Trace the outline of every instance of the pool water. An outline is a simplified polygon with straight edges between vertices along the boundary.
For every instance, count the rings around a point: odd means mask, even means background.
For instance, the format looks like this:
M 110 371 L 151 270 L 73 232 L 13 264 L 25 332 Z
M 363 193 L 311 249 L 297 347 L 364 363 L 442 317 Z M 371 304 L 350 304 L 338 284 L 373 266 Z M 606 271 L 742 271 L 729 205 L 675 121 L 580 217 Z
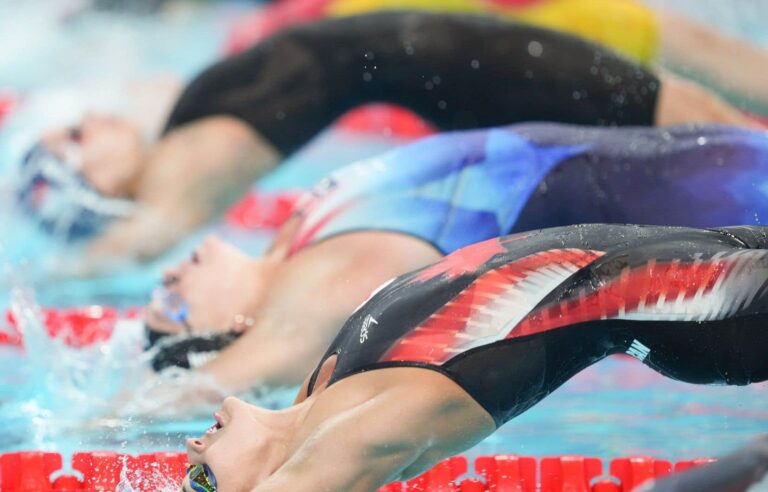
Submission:
M 150 16 L 80 11 L 81 1 L 36 0 L 27 2 L 0 2 L 0 90 L 23 91 L 31 101 L 0 130 L 0 239 L 0 310 L 11 306 L 26 319 L 28 351 L 0 346 L 0 417 L 6 426 L 0 452 L 24 449 L 53 449 L 65 455 L 84 449 L 111 449 L 132 453 L 154 450 L 180 450 L 185 436 L 200 433 L 211 424 L 209 418 L 181 418 L 128 419 L 121 417 L 121 393 L 135 389 L 147 368 L 140 350 L 140 326 L 126 322 L 119 338 L 78 351 L 41 336 L 35 305 L 64 306 L 99 304 L 121 307 L 143 305 L 165 266 L 186 256 L 203 235 L 214 232 L 256 254 L 264 248 L 272 237 L 269 231 L 248 233 L 220 224 L 204 229 L 161 258 L 143 267 L 130 266 L 98 278 L 72 279 L 55 274 L 72 252 L 57 244 L 11 210 L 6 175 L 22 151 L 42 128 L 76 117 L 94 92 L 90 90 L 103 84 L 118 89 L 97 91 L 104 108 L 119 107 L 113 100 L 127 79 L 170 72 L 186 79 L 217 56 L 229 22 L 253 5 L 235 2 L 172 2 L 166 11 Z M 586 370 L 542 402 L 472 450 L 469 454 L 512 453 L 539 455 L 575 453 L 603 457 L 644 454 L 673 459 L 722 453 L 764 430 L 768 415 L 765 383 L 744 388 L 694 386 L 665 379 L 632 359 L 612 358 Z M 330 169 L 399 144 L 397 140 L 329 131 L 258 186 L 267 190 L 307 187 Z M 697 17 L 767 45 L 768 34 L 758 20 L 768 12 L 765 2 L 741 0 L 738 8 L 722 9 L 723 2 L 675 0 L 690 7 Z M 274 406 L 287 404 L 292 398 L 291 390 L 259 397 L 259 402 Z

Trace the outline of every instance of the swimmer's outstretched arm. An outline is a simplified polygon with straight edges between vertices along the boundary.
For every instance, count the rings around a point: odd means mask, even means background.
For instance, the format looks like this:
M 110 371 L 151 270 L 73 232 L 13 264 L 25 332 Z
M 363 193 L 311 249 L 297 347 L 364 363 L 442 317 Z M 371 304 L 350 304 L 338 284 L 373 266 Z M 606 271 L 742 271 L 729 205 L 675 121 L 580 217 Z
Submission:
M 89 247 L 90 256 L 108 263 L 117 258 L 136 257 L 141 260 L 151 258 L 168 248 L 191 230 L 223 214 L 236 198 L 246 193 L 254 181 L 274 168 L 281 158 L 278 151 L 240 120 L 227 116 L 213 116 L 185 125 L 168 133 L 153 150 L 137 181 L 135 199 L 142 205 L 137 213 L 129 218 L 112 226 L 103 236 L 95 240 Z
M 392 481 L 410 478 L 426 470 L 438 462 L 471 446 L 495 430 L 493 420 L 485 411 L 454 383 L 438 373 L 412 368 L 397 368 L 357 375 L 337 383 L 320 394 L 298 433 L 301 444 L 274 474 L 254 488 L 253 492 L 292 491 L 301 492 L 328 491 L 368 492 Z
M 315 366 L 352 311 L 376 288 L 404 271 L 416 269 L 440 259 L 440 255 L 433 247 L 418 239 L 397 234 L 368 232 L 361 234 L 348 234 L 315 244 L 280 262 L 275 276 L 269 280 L 269 287 L 256 318 L 256 325 L 250 328 L 237 340 L 199 370 L 211 376 L 230 391 L 237 392 L 258 386 L 273 387 L 298 385 Z M 283 246 L 279 244 L 271 253 L 279 257 Z M 371 260 L 375 251 L 376 262 Z

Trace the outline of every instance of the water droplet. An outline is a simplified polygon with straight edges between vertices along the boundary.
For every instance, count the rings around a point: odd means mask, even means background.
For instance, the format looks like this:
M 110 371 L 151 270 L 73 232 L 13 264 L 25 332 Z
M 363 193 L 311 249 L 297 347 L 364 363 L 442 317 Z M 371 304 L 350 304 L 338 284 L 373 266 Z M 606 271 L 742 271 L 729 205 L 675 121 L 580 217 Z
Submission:
M 369 82 L 371 81 L 373 77 L 371 73 L 369 72 L 364 72 L 362 76 L 362 77 L 365 82 Z
M 543 53 L 543 46 L 540 42 L 536 41 L 530 41 L 527 48 L 529 54 L 534 57 L 540 57 Z

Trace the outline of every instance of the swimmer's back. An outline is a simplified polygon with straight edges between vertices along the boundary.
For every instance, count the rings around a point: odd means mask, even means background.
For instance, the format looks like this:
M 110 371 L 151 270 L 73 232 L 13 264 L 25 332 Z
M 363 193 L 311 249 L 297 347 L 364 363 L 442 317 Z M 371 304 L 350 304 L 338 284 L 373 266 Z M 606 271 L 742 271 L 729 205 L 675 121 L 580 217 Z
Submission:
M 483 406 L 499 425 L 529 408 L 579 371 L 613 353 L 626 352 L 669 377 L 699 384 L 745 384 L 768 379 L 768 331 L 764 330 L 768 317 L 768 228 L 757 226 L 732 227 L 713 230 L 671 227 L 592 224 L 535 231 L 486 241 L 460 250 L 431 266 L 400 277 L 381 287 L 349 319 L 323 359 L 338 355 L 331 382 L 362 372 L 390 367 L 418 367 L 440 372 L 451 379 Z

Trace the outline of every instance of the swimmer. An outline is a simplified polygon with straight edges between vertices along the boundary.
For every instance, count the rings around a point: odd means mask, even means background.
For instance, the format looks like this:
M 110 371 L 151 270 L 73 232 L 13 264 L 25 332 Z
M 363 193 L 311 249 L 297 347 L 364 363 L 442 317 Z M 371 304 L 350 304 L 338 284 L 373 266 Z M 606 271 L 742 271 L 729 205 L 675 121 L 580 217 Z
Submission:
M 643 126 L 689 122 L 715 122 L 749 125 L 751 121 L 703 89 L 667 74 L 657 74 L 601 47 L 557 32 L 480 16 L 415 13 L 380 13 L 319 22 L 283 31 L 250 50 L 211 66 L 187 86 L 171 113 L 161 139 L 149 149 L 142 148 L 130 124 L 121 120 L 93 121 L 76 128 L 47 134 L 41 142 L 51 159 L 67 160 L 70 155 L 81 156 L 76 166 L 99 193 L 128 198 L 142 205 L 127 218 L 118 218 L 89 249 L 88 260 L 145 257 L 157 255 L 193 229 L 220 215 L 259 178 L 350 108 L 369 102 L 384 101 L 406 106 L 444 130 L 485 127 L 521 121 L 556 121 L 578 124 Z M 97 169 L 100 177 L 91 181 L 91 171 Z
M 414 269 L 420 268 L 461 247 L 512 232 L 585 222 L 654 223 L 702 227 L 750 221 L 768 215 L 764 183 L 768 172 L 768 136 L 763 132 L 720 126 L 600 129 L 550 124 L 522 124 L 503 128 L 439 134 L 378 157 L 345 167 L 324 179 L 301 200 L 297 212 L 283 227 L 269 252 L 255 260 L 217 239 L 206 240 L 191 259 L 168 271 L 163 295 L 148 308 L 147 322 L 156 332 L 176 335 L 163 341 L 153 363 L 157 371 L 176 366 L 195 369 L 197 374 L 211 377 L 230 394 L 251 389 L 299 385 L 352 312 L 378 284 Z M 178 407 L 188 409 L 204 400 L 198 396 L 179 395 Z M 169 296 L 179 301 L 172 312 L 162 298 Z M 191 330 L 196 336 L 188 339 L 184 331 Z M 206 331 L 217 333 L 208 342 Z
M 445 12 L 485 13 L 574 34 L 607 46 L 641 63 L 658 62 L 671 69 L 695 76 L 728 95 L 737 94 L 736 100 L 742 105 L 746 101 L 760 105 L 763 110 L 768 109 L 768 73 L 762 68 L 768 66 L 768 52 L 755 45 L 714 30 L 672 10 L 653 8 L 635 0 L 539 0 L 520 2 L 508 2 L 492 0 L 289 0 L 270 5 L 248 16 L 237 23 L 229 41 L 230 51 L 237 52 L 288 26 L 328 17 L 346 16 L 375 11 L 399 9 Z
M 694 468 L 685 472 L 672 475 L 640 487 L 636 492 L 746 492 L 753 485 L 759 483 L 768 472 L 768 435 L 761 435 L 746 446 L 724 457 L 720 458 L 714 463 Z
M 191 469 L 227 491 L 371 491 L 388 482 L 414 477 L 446 458 L 467 449 L 542 400 L 577 373 L 612 354 L 626 353 L 667 377 L 695 384 L 747 385 L 768 379 L 768 250 L 768 227 L 746 226 L 705 229 L 652 226 L 587 224 L 529 232 L 493 239 L 458 250 L 437 263 L 385 282 L 353 313 L 301 389 L 293 407 L 277 411 L 267 411 L 228 397 L 207 435 L 187 441 Z

